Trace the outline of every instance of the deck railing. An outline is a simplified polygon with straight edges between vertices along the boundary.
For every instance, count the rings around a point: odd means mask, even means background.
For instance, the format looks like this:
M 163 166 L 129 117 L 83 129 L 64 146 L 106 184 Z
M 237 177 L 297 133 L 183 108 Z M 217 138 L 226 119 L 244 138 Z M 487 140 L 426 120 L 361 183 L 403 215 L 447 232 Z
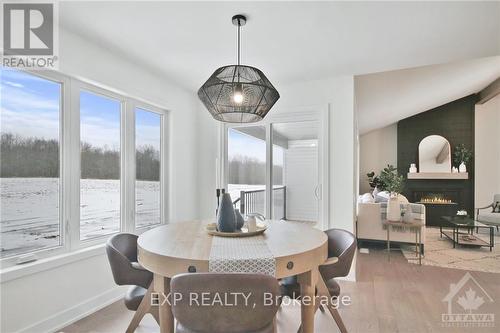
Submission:
M 265 215 L 265 189 L 258 190 L 240 191 L 240 198 L 234 201 L 234 205 L 239 202 L 240 212 L 243 214 L 259 213 L 260 214 Z M 273 219 L 286 219 L 286 186 L 273 187 Z

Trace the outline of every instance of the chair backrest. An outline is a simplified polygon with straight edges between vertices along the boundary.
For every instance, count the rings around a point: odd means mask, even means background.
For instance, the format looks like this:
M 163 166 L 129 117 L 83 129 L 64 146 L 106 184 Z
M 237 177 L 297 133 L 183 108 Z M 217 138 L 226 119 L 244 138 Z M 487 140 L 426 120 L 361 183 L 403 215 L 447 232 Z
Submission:
M 339 261 L 334 264 L 320 267 L 320 271 L 324 279 L 328 280 L 332 278 L 347 276 L 350 270 L 356 249 L 356 237 L 351 233 L 342 229 L 330 229 L 325 231 L 328 238 L 328 257 L 337 257 Z
M 172 311 L 182 332 L 215 332 L 222 333 L 255 332 L 268 331 L 273 324 L 273 320 L 280 304 L 278 300 L 281 295 L 279 285 L 275 278 L 267 275 L 232 273 L 225 274 L 217 273 L 196 273 L 192 274 L 183 274 L 173 277 L 171 281 L 171 297 Z M 206 301 L 202 302 L 204 294 Z
M 106 242 L 106 251 L 110 265 L 114 280 L 117 285 L 138 285 L 147 289 L 152 279 L 152 273 L 142 270 L 134 269 L 132 266 L 132 262 L 137 262 L 137 235 L 125 233 L 121 233 L 113 236 Z
M 500 194 L 495 194 L 493 200 L 493 204 L 494 204 L 499 201 L 500 201 Z

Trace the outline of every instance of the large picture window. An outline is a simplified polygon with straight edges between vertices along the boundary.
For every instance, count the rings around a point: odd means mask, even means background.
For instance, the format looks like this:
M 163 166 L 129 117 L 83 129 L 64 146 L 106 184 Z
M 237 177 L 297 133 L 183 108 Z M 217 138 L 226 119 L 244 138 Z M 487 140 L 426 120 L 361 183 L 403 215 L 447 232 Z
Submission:
M 166 111 L 134 98 L 53 71 L 33 72 L 1 67 L 0 132 L 0 256 L 2 269 L 20 262 L 31 261 L 77 250 L 104 242 L 110 235 L 119 232 L 142 232 L 148 228 L 165 222 L 167 185 L 165 132 L 168 117 Z
M 80 106 L 81 166 L 80 195 L 80 239 L 86 239 L 96 237 L 120 231 L 120 131 L 121 105 L 119 101 L 83 90 L 80 94 Z
M 160 223 L 161 219 L 161 211 L 160 207 L 161 193 L 160 179 L 161 173 L 161 115 L 157 113 L 145 110 L 140 108 L 135 108 L 136 140 L 136 226 L 141 227 Z
M 61 245 L 60 211 L 60 123 L 61 101 L 61 84 L 53 81 L 12 69 L 2 68 L 1 83 L 1 144 L 0 185 L 1 199 L 0 203 L 1 257 L 9 256 Z

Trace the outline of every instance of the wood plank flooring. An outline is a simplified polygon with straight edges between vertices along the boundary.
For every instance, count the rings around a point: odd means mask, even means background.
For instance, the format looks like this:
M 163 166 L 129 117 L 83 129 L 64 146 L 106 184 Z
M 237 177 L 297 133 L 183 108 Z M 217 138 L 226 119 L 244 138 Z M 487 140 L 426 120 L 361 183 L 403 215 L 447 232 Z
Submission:
M 462 332 L 500 332 L 500 274 L 479 272 L 471 272 L 472 275 L 493 300 L 493 303 L 487 302 L 474 312 L 493 313 L 496 319 L 496 327 L 467 328 L 443 327 L 441 321 L 441 314 L 447 312 L 447 304 L 441 301 L 448 293 L 451 283 L 457 283 L 467 271 L 454 269 L 408 264 L 399 252 L 391 252 L 391 262 L 387 262 L 387 257 L 385 251 L 372 249 L 369 254 L 357 254 L 357 282 L 340 281 L 343 295 L 350 295 L 352 302 L 351 306 L 340 307 L 340 312 L 349 332 L 369 333 L 374 332 L 447 332 L 451 333 Z M 133 314 L 119 301 L 61 330 L 61 332 L 72 333 L 90 332 L 95 333 L 124 332 Z M 278 332 L 296 332 L 299 325 L 300 307 L 288 305 L 279 310 L 277 320 Z M 339 332 L 330 314 L 318 312 L 315 319 L 316 332 Z M 151 315 L 146 315 L 136 333 L 150 333 L 160 331 Z

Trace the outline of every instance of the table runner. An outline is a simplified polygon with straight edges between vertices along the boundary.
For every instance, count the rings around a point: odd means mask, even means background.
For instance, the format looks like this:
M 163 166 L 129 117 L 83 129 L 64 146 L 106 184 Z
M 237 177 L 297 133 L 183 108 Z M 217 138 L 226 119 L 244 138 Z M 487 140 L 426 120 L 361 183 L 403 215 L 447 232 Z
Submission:
M 266 243 L 263 236 L 243 237 L 238 237 L 234 238 L 213 236 L 212 244 L 209 259 L 209 271 L 223 273 L 252 273 L 265 274 L 275 276 L 276 270 L 276 261 Z

